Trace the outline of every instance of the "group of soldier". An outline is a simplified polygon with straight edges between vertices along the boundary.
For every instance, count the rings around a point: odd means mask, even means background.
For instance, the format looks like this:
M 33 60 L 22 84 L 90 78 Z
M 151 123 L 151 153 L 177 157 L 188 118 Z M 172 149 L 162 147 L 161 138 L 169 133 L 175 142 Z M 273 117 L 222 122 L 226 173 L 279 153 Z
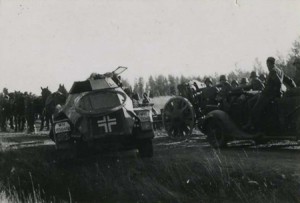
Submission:
M 58 90 L 52 93 L 48 88 L 41 88 L 42 91 L 40 96 L 31 93 L 18 91 L 8 92 L 8 88 L 4 88 L 2 93 L 0 93 L 0 131 L 7 131 L 8 127 L 17 131 L 22 131 L 26 128 L 27 132 L 30 133 L 34 132 L 34 124 L 37 119 L 41 120 L 40 130 L 43 130 L 44 126 L 44 120 L 48 130 L 50 125 L 48 124 L 52 122 L 51 118 L 51 114 L 55 111 L 56 104 L 62 104 L 65 102 L 67 95 L 67 91 L 64 86 L 60 84 Z
M 225 75 L 221 75 L 219 79 L 219 83 L 215 86 L 220 88 L 221 95 L 224 97 L 227 97 L 228 93 L 233 92 L 239 90 L 243 90 L 247 91 L 249 90 L 258 91 L 262 92 L 256 96 L 254 102 L 251 106 L 251 112 L 249 120 L 247 124 L 243 128 L 244 130 L 249 131 L 255 131 L 259 130 L 261 116 L 264 110 L 271 100 L 272 102 L 277 98 L 281 98 L 283 95 L 283 85 L 285 85 L 286 89 L 292 89 L 297 87 L 297 85 L 300 86 L 300 58 L 296 58 L 293 63 L 296 69 L 295 81 L 289 77 L 285 75 L 283 71 L 275 66 L 275 57 L 267 57 L 266 63 L 269 72 L 267 76 L 263 74 L 259 75 L 254 71 L 251 72 L 249 82 L 247 78 L 241 78 L 240 83 L 233 79 L 230 83 Z M 213 82 L 209 77 L 204 80 L 206 87 L 213 87 Z
M 33 107 L 33 101 L 36 96 L 31 93 L 17 91 L 13 92 L 8 92 L 8 88 L 4 88 L 2 93 L 0 93 L 0 127 L 1 131 L 8 131 L 7 126 L 8 127 L 17 131 L 22 131 L 27 127 L 27 131 L 34 132 L 34 122 L 35 118 Z

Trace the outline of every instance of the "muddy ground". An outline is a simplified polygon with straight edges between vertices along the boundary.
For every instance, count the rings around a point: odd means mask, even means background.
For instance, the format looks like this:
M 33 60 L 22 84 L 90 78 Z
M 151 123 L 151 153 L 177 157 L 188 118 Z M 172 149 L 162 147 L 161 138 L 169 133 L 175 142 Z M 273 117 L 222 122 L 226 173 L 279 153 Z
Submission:
M 54 143 L 47 138 L 47 132 L 39 132 L 35 134 L 15 133 L 0 133 L 0 185 L 2 190 L 7 192 L 7 199 L 17 198 L 22 201 L 33 200 L 43 201 L 106 202 L 197 202 L 241 201 L 248 202 L 275 202 L 279 201 L 294 202 L 300 201 L 300 148 L 296 142 L 281 141 L 256 146 L 251 142 L 232 142 L 228 148 L 220 150 L 215 150 L 207 143 L 204 135 L 198 132 L 187 138 L 178 140 L 170 139 L 163 131 L 156 131 L 156 136 L 154 140 L 154 158 L 141 160 L 137 155 L 136 151 L 122 152 L 109 152 L 102 154 L 93 154 L 83 158 L 73 158 L 69 160 L 62 160 L 56 151 Z

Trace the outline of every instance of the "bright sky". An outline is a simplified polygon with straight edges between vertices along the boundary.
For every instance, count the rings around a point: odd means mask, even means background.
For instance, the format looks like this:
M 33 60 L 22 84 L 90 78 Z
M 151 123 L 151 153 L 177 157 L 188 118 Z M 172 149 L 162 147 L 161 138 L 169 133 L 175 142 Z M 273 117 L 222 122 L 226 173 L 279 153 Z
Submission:
M 120 0 L 18 0 L 0 0 L 0 92 L 4 86 L 11 90 L 30 91 L 40 95 L 40 87 L 48 87 L 53 91 L 57 90 L 59 83 L 64 83 L 68 90 L 74 81 L 84 80 L 93 72 L 103 73 L 111 71 L 120 65 L 130 67 L 123 77 L 132 80 L 136 77 L 162 74 L 185 75 L 204 75 L 217 73 L 227 73 L 237 67 L 251 71 L 255 57 L 264 63 L 265 59 L 271 55 L 275 56 L 279 53 L 286 56 L 294 41 L 300 36 L 300 0 L 294 0 L 231 0 Z

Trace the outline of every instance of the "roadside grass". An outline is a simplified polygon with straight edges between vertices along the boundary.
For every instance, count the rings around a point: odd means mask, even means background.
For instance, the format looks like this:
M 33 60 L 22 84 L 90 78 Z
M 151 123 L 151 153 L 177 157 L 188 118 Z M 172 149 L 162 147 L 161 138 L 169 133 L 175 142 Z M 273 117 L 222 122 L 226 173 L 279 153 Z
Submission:
M 285 171 L 272 168 L 258 168 L 254 166 L 250 169 L 244 165 L 247 159 L 229 160 L 218 151 L 211 149 L 209 153 L 214 154 L 208 158 L 203 158 L 199 149 L 199 156 L 189 157 L 185 155 L 172 157 L 157 154 L 151 159 L 139 159 L 134 152 L 125 153 L 108 153 L 103 155 L 91 154 L 87 157 L 59 159 L 61 155 L 56 152 L 53 146 L 42 146 L 44 147 L 25 148 L 9 151 L 0 152 L 0 202 L 109 202 L 300 202 L 300 186 L 299 177 L 295 177 L 292 171 Z

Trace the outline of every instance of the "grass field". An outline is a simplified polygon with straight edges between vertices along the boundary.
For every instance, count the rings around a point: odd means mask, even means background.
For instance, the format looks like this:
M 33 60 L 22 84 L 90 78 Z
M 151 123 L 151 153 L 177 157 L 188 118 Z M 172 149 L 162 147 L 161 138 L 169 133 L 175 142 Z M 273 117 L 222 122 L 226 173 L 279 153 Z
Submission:
M 1 170 L 0 179 L 1 192 L 0 197 L 0 202 L 59 202 L 63 201 L 70 202 L 300 202 L 300 186 L 299 177 L 295 177 L 291 171 L 280 171 L 271 168 L 262 170 L 254 166 L 250 171 L 238 159 L 235 165 L 228 165 L 225 157 L 217 151 L 211 149 L 214 156 L 205 160 L 196 156 L 189 157 L 185 155 L 169 156 L 162 156 L 158 154 L 153 158 L 143 160 L 136 157 L 134 151 L 123 154 L 116 153 L 104 155 L 93 155 L 83 158 L 60 159 L 53 146 L 43 146 L 45 147 L 27 148 L 17 150 L 0 152 L 0 166 Z

